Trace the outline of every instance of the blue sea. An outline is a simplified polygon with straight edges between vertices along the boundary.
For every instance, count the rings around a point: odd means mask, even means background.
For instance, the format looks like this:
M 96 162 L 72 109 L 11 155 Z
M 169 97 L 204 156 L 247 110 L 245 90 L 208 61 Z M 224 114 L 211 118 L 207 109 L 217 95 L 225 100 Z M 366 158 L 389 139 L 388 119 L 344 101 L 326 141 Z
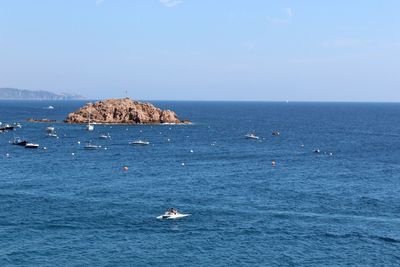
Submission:
M 84 125 L 29 123 L 25 120 L 29 117 L 62 120 L 85 103 L 81 101 L 60 102 L 32 101 L 0 101 L 0 121 L 4 123 L 21 122 L 22 128 L 0 134 L 0 266 L 400 266 L 400 104 L 363 103 L 193 102 L 153 102 L 157 106 L 174 110 L 180 117 L 192 120 L 193 125 L 96 125 L 93 132 L 86 131 Z M 169 206 L 192 215 L 179 220 L 156 220 Z M 27 149 L 9 144 L 16 136 L 41 144 L 39 149 Z M 45 128 L 54 125 L 60 139 L 47 137 Z M 138 138 L 150 141 L 150 146 L 133 146 L 128 143 Z M 101 149 L 89 151 L 83 148 L 86 141 L 101 145 Z M 250 131 L 260 136 L 260 140 L 248 140 L 243 137 Z M 112 140 L 101 140 L 98 135 L 109 132 Z M 279 131 L 281 136 L 273 136 L 272 131 Z M 53 104 L 54 110 L 44 109 Z M 318 148 L 322 153 L 313 153 Z

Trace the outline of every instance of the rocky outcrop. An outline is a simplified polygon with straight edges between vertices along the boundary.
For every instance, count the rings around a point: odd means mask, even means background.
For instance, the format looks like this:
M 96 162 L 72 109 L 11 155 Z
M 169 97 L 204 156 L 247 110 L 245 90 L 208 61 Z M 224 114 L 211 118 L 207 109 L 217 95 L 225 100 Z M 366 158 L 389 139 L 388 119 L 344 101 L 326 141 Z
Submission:
M 95 102 L 97 103 L 89 103 L 75 112 L 69 114 L 65 121 L 68 123 L 87 123 L 89 119 L 89 113 L 90 115 L 90 121 L 94 123 L 117 124 L 158 124 L 162 123 L 181 124 L 191 123 L 186 120 L 181 120 L 177 117 L 176 113 L 170 110 L 162 110 L 149 103 L 143 103 L 126 98 L 122 99 L 111 99 Z

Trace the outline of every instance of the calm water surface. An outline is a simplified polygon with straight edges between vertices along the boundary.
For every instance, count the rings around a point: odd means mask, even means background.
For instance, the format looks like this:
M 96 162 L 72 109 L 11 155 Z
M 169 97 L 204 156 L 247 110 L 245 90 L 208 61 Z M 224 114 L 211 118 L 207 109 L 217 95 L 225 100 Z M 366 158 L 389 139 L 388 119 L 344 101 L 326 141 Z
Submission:
M 46 137 L 45 130 L 48 124 L 25 122 L 30 117 L 61 120 L 85 103 L 80 101 L 62 102 L 30 102 L 0 101 L 0 119 L 3 123 L 22 122 L 23 128 L 0 135 L 0 266 L 246 266 L 400 266 L 400 104 L 304 103 L 160 102 L 154 102 L 158 106 L 175 110 L 183 118 L 190 118 L 195 124 L 180 126 L 114 126 L 96 125 L 94 132 L 87 132 L 83 125 L 54 124 L 60 139 Z M 161 221 L 154 219 L 168 207 L 174 207 L 193 216 L 175 221 Z M 31 150 L 8 144 L 16 136 L 35 142 L 48 149 Z M 152 145 L 140 147 L 127 145 L 135 139 L 147 139 Z M 83 150 L 84 142 L 90 141 L 103 147 L 94 151 Z M 246 132 L 255 132 L 262 138 L 258 141 L 244 139 Z M 98 135 L 109 132 L 113 140 L 99 140 Z M 278 138 L 270 134 L 275 130 L 282 132 Z M 275 160 L 278 164 L 272 168 L 270 160 Z M 43 109 L 49 105 L 55 106 L 54 110 Z M 126 173 L 122 169 L 124 165 L 130 168 Z M 320 154 L 312 153 L 318 147 Z

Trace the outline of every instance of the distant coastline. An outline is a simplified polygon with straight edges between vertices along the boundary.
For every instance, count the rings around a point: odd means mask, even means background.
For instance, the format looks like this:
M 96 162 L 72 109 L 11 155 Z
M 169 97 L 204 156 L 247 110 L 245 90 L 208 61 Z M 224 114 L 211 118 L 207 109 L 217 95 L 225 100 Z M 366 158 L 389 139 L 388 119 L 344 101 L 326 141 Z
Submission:
M 76 95 L 65 93 L 56 93 L 43 90 L 31 90 L 12 88 L 0 88 L 0 100 L 85 100 L 86 98 L 80 95 Z

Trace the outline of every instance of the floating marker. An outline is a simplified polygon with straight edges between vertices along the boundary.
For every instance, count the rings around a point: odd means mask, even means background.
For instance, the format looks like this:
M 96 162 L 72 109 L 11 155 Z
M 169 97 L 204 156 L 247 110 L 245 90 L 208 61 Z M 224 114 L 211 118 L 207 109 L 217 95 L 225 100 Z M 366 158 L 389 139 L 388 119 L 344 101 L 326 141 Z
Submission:
M 195 151 L 191 150 L 190 149 L 190 153 L 193 153 Z
M 124 166 L 123 169 L 124 171 L 128 171 L 129 168 L 126 166 Z

